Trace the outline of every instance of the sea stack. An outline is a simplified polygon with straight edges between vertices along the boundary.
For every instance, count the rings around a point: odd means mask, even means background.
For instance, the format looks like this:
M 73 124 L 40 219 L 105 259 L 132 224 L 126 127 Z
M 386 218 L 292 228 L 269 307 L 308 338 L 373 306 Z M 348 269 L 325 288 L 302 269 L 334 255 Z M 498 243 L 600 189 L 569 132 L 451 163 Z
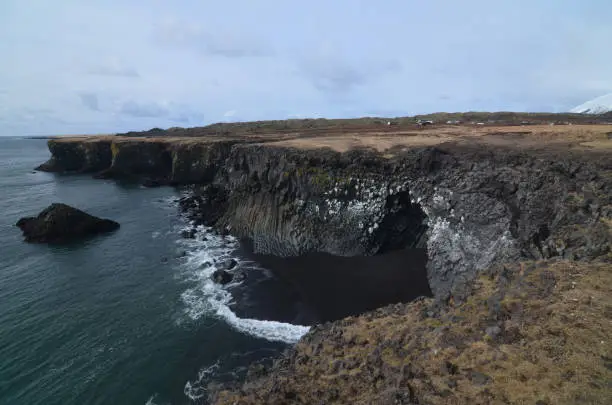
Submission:
M 57 244 L 64 243 L 84 238 L 93 235 L 111 232 L 119 228 L 120 224 L 112 220 L 99 218 L 86 213 L 85 212 L 62 203 L 53 203 L 36 217 L 25 217 L 20 219 L 16 224 L 22 231 L 26 242 L 33 243 L 46 243 Z

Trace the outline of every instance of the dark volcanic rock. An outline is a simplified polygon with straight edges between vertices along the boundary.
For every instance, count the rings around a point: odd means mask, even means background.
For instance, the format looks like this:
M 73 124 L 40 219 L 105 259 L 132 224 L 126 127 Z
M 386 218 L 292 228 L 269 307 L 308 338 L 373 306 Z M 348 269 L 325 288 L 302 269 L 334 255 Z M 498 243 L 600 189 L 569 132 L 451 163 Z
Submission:
M 245 278 L 245 274 L 241 272 L 234 272 L 237 270 L 238 262 L 234 259 L 228 259 L 221 262 L 216 265 L 217 269 L 211 276 L 212 280 L 222 285 L 227 284 L 235 280 L 241 281 Z
M 184 230 L 181 232 L 181 236 L 186 239 L 195 239 L 197 231 L 195 228 L 193 228 L 189 230 Z
M 229 260 L 225 260 L 222 264 L 222 267 L 226 270 L 231 270 L 235 268 L 237 266 L 238 262 L 234 259 L 227 259 Z
M 50 139 L 47 144 L 52 155 L 51 159 L 37 167 L 36 170 L 50 172 L 71 172 L 94 173 L 98 172 L 107 168 L 111 165 L 112 159 L 111 140 L 104 140 L 96 142 L 84 142 L 81 140 L 71 142 L 54 139 Z
M 62 243 L 86 237 L 92 235 L 110 232 L 115 230 L 120 227 L 119 223 L 108 219 L 102 219 L 88 214 L 82 211 L 64 204 L 58 203 L 54 203 L 44 210 L 36 217 L 28 217 L 22 218 L 17 222 L 16 226 L 22 230 L 26 242 L 37 243 Z
M 256 253 L 290 257 L 317 252 L 340 256 L 369 256 L 406 248 L 426 248 L 428 252 L 427 273 L 432 292 L 440 301 L 463 300 L 469 295 L 472 280 L 492 264 L 527 259 L 561 258 L 583 260 L 610 256 L 612 240 L 605 221 L 612 206 L 612 178 L 608 174 L 612 163 L 610 155 L 594 149 L 566 150 L 559 146 L 517 147 L 483 143 L 477 140 L 395 150 L 388 158 L 371 149 L 358 149 L 342 152 L 326 149 L 279 148 L 245 138 L 241 141 L 231 140 L 198 143 L 147 139 L 49 140 L 49 147 L 53 155 L 48 164 L 58 170 L 101 173 L 105 178 L 144 177 L 166 184 L 193 184 L 191 195 L 180 200 L 180 207 L 197 225 L 212 226 L 217 233 L 252 240 Z M 501 135 L 491 134 L 499 142 Z
M 225 270 L 219 269 L 214 272 L 211 277 L 214 282 L 221 284 L 227 284 L 231 282 L 233 278 L 232 274 Z
M 578 152 L 497 147 L 484 148 L 478 144 L 449 143 L 432 147 L 414 148 L 398 153 L 390 160 L 370 150 L 354 150 L 342 153 L 326 149 L 306 150 L 246 144 L 235 145 L 216 169 L 212 184 L 194 187 L 192 195 L 181 200 L 181 207 L 195 223 L 214 227 L 219 234 L 230 231 L 233 236 L 252 240 L 255 253 L 287 257 L 298 256 L 315 252 L 341 256 L 369 256 L 406 248 L 428 248 L 427 270 L 430 287 L 439 301 L 462 300 L 469 296 L 472 280 L 493 263 L 511 262 L 520 259 L 545 259 L 553 257 L 586 260 L 609 255 L 612 239 L 602 218 L 608 216 L 612 200 L 612 178 L 607 175 L 612 163 L 609 156 L 595 151 Z
M 343 258 L 392 254 L 410 247 L 426 252 L 427 282 L 436 300 L 418 300 L 410 305 L 400 304 L 313 328 L 296 347 L 274 365 L 269 376 L 219 397 L 219 403 L 525 403 L 552 402 L 606 403 L 609 377 L 600 362 L 609 314 L 609 265 L 612 260 L 612 155 L 608 150 L 610 134 L 594 127 L 579 132 L 566 128 L 491 132 L 484 136 L 474 134 L 435 141 L 433 146 L 412 145 L 411 135 L 397 133 L 398 144 L 383 153 L 368 148 L 344 149 L 344 140 L 335 147 L 321 149 L 317 137 L 348 133 L 345 128 L 334 133 L 328 127 L 306 135 L 288 131 L 314 148 L 291 147 L 272 134 L 252 132 L 259 124 L 249 123 L 241 137 L 231 138 L 225 126 L 211 126 L 212 133 L 196 142 L 158 137 L 171 132 L 149 131 L 157 139 L 117 138 L 49 140 L 52 159 L 39 170 L 90 172 L 111 178 L 148 178 L 172 185 L 193 185 L 190 196 L 180 200 L 180 207 L 195 224 L 210 226 L 214 232 L 252 241 L 254 253 L 285 258 L 322 254 Z M 520 116 L 512 113 L 480 114 L 461 115 L 463 121 L 517 124 L 525 122 L 569 123 L 595 119 L 581 115 Z M 340 277 L 316 277 L 307 265 L 291 274 L 300 287 L 354 289 Z M 239 281 L 242 271 L 218 262 L 212 279 L 221 284 Z M 576 370 L 590 380 L 567 382 Z M 367 268 L 361 280 L 376 290 Z M 399 293 L 406 293 L 408 283 L 397 283 Z M 394 297 L 391 290 L 379 289 L 384 298 Z M 440 136 L 423 130 L 423 135 L 434 139 Z M 507 373 L 527 364 L 522 373 Z M 408 271 L 411 261 L 403 261 L 403 269 Z M 356 303 L 366 301 L 354 295 Z
M 195 190 L 193 195 L 179 199 L 179 208 L 188 215 L 196 224 L 213 225 L 226 213 L 228 193 L 221 187 L 213 185 L 207 185 L 199 187 Z

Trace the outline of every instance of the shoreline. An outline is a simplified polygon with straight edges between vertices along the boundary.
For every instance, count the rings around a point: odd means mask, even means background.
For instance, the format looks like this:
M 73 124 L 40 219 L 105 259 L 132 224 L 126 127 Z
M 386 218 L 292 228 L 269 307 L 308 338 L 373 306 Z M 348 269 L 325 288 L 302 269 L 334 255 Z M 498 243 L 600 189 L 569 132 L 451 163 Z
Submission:
M 547 300 L 546 305 L 565 305 L 565 296 L 549 285 L 565 285 L 571 272 L 591 271 L 594 279 L 607 277 L 603 263 L 612 263 L 612 129 L 606 125 L 574 125 L 476 126 L 439 126 L 418 131 L 402 131 L 401 127 L 381 132 L 379 127 L 323 129 L 305 135 L 296 131 L 250 134 L 226 133 L 208 138 L 189 137 L 153 138 L 130 136 L 50 140 L 52 159 L 40 168 L 48 171 L 92 173 L 102 178 L 143 179 L 153 185 L 195 185 L 183 206 L 197 222 L 238 238 L 253 240 L 254 255 L 300 292 L 323 320 L 338 320 L 315 327 L 265 373 L 249 376 L 240 390 L 216 390 L 211 399 L 217 403 L 259 403 L 257 397 L 271 401 L 308 402 L 316 391 L 329 401 L 354 402 L 359 398 L 403 397 L 413 402 L 483 401 L 491 393 L 500 401 L 515 398 L 485 365 L 468 366 L 460 356 L 479 356 L 477 350 L 487 350 L 499 357 L 499 345 L 518 345 L 512 320 L 539 319 L 540 324 L 538 301 Z M 391 259 L 396 256 L 399 263 L 422 260 L 401 255 L 416 247 L 426 248 L 426 262 L 419 266 L 427 276 L 416 284 L 429 287 L 433 297 L 377 308 L 390 302 L 366 294 L 383 290 L 381 296 L 407 298 L 409 279 L 401 277 Z M 591 346 L 602 349 L 585 354 L 590 360 L 583 372 L 607 375 L 604 358 L 612 356 L 609 345 L 596 346 L 597 329 L 585 331 Z M 453 346 L 460 350 L 443 356 L 453 366 L 450 374 L 428 368 L 427 361 Z M 594 325 L 603 320 L 611 298 L 588 292 L 601 300 L 597 307 L 579 307 L 581 313 L 594 315 Z M 585 383 L 567 380 L 562 390 L 533 389 L 551 398 L 580 391 Z M 505 306 L 504 297 L 529 292 L 532 284 L 542 289 L 526 296 L 519 311 Z M 334 293 L 345 286 L 348 272 L 367 288 Z M 562 348 L 573 355 L 579 346 L 569 330 Z M 358 315 L 342 304 L 354 301 L 358 304 Z M 406 376 L 401 387 L 393 385 L 398 373 Z M 528 331 L 523 337 L 531 345 L 538 340 Z M 438 385 L 439 378 L 462 383 Z M 509 380 L 518 383 L 522 377 L 509 373 Z M 543 371 L 539 378 L 552 378 L 552 371 Z M 396 292 L 388 284 L 402 286 Z M 500 358 L 492 364 L 506 364 Z M 602 396 L 610 392 L 601 387 Z
M 296 290 L 300 297 L 312 310 L 316 317 L 317 323 L 322 323 L 339 320 L 348 316 L 357 316 L 381 307 L 393 304 L 410 302 L 420 297 L 431 297 L 431 292 L 427 283 L 426 268 L 426 251 L 422 249 L 399 251 L 372 256 L 339 257 L 324 253 L 313 253 L 295 257 L 282 258 L 271 255 L 253 255 L 254 260 Z

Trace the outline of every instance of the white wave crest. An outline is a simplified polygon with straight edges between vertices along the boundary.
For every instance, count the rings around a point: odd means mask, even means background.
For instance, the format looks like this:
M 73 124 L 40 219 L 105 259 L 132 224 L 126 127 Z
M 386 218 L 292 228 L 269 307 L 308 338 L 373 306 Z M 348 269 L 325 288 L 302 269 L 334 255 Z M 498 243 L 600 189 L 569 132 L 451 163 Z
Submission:
M 194 285 L 180 295 L 185 305 L 185 313 L 190 319 L 195 320 L 205 315 L 214 316 L 221 319 L 238 331 L 260 338 L 272 341 L 288 343 L 296 343 L 310 328 L 306 326 L 296 325 L 281 322 L 242 318 L 238 317 L 229 307 L 232 302 L 232 295 L 220 285 L 212 281 L 211 277 L 215 270 L 215 264 L 230 259 L 240 260 L 232 256 L 238 246 L 238 241 L 232 237 L 222 237 L 212 234 L 208 228 L 199 227 L 195 239 L 187 239 L 179 241 L 186 249 L 187 253 L 183 269 L 183 276 Z
M 195 401 L 202 398 L 206 395 L 206 389 L 203 383 L 207 378 L 215 373 L 219 367 L 219 362 L 214 363 L 214 364 L 199 371 L 197 379 L 193 382 L 188 381 L 184 387 L 184 393 L 190 400 Z
M 226 320 L 230 325 L 243 332 L 261 338 L 272 341 L 276 341 L 290 343 L 296 343 L 304 335 L 308 332 L 310 328 L 306 326 L 296 325 L 274 321 L 270 321 L 242 318 L 237 317 L 227 306 L 220 306 L 217 310 L 216 314 Z

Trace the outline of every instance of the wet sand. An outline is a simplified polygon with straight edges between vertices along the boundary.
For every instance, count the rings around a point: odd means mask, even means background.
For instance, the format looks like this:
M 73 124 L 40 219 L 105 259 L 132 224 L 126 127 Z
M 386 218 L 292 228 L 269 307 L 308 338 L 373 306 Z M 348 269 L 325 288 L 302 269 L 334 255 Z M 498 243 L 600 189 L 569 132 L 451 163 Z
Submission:
M 356 315 L 390 304 L 411 301 L 420 296 L 431 296 L 426 276 L 427 253 L 425 249 L 406 249 L 375 256 L 341 257 L 323 253 L 313 253 L 297 257 L 284 258 L 268 255 L 253 254 L 246 242 L 245 250 L 251 260 L 272 273 L 274 277 L 260 278 L 258 287 L 252 278 L 257 276 L 251 272 L 249 284 L 251 298 L 258 302 L 253 307 L 258 308 L 259 316 L 274 320 L 291 321 L 295 323 L 310 324 L 335 320 L 352 315 Z

